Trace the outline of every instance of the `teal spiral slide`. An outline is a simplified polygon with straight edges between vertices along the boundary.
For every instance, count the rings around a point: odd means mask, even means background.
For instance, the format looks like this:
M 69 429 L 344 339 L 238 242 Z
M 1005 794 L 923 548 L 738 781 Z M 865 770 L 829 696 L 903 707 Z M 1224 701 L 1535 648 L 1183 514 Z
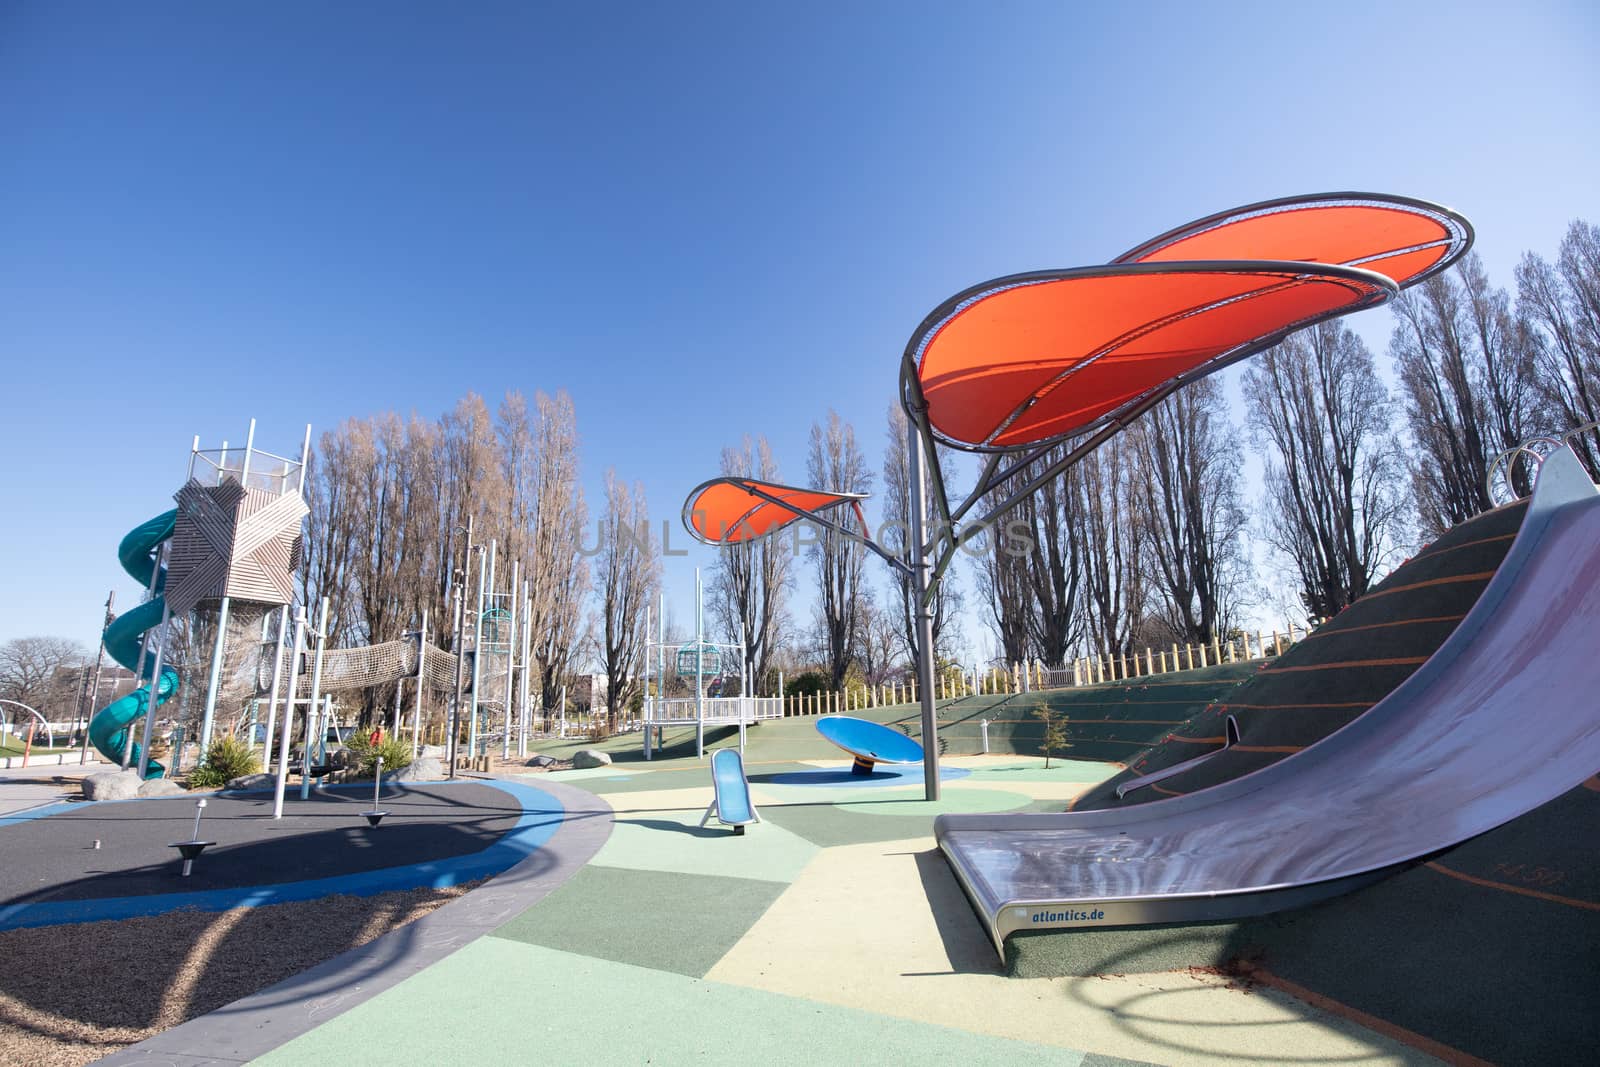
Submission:
M 151 689 L 156 690 L 155 708 L 165 704 L 177 691 L 180 679 L 176 670 L 164 665 L 159 679 L 120 698 L 97 712 L 90 723 L 89 736 L 96 749 L 111 762 L 119 763 L 132 726 L 151 711 Z M 149 654 L 139 663 L 143 634 L 160 624 L 164 610 L 165 569 L 154 583 L 155 597 L 117 617 L 105 630 L 103 638 L 106 651 L 118 663 L 148 682 L 154 672 L 154 653 Z M 148 587 L 157 570 L 160 546 L 172 536 L 177 511 L 173 509 L 140 525 L 124 537 L 119 548 L 119 559 L 126 572 L 142 585 Z M 166 768 L 152 759 L 147 766 L 146 778 L 160 778 Z M 131 767 L 137 767 L 142 751 L 137 740 L 133 742 Z

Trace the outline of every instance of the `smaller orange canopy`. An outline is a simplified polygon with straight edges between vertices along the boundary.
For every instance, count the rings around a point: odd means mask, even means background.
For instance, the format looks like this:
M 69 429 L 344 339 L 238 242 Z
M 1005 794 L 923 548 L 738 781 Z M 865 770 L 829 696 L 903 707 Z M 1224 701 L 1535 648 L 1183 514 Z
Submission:
M 734 544 L 754 540 L 803 518 L 810 517 L 842 504 L 855 503 L 866 498 L 866 494 L 835 492 L 786 486 L 743 477 L 720 477 L 705 482 L 690 492 L 683 507 L 683 524 L 699 541 L 714 545 Z

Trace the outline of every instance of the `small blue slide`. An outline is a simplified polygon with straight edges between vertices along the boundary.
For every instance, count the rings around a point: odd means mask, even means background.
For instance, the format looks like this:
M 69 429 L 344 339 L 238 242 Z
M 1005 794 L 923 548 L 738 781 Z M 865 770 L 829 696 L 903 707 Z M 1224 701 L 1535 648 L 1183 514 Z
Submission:
M 761 821 L 752 802 L 740 752 L 736 749 L 726 748 L 715 751 L 712 756 L 711 768 L 714 797 L 700 823 L 703 828 L 714 815 L 722 824 L 733 826 L 735 835 L 743 835 L 745 825 Z

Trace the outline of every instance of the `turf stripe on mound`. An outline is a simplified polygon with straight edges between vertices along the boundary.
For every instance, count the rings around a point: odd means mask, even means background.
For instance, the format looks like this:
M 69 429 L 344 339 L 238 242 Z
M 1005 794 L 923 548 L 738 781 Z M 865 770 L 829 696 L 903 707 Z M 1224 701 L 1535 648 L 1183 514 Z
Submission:
M 1488 512 L 1448 532 L 1339 615 L 1273 661 L 1262 665 L 1248 681 L 1221 695 L 1180 726 L 1166 733 L 1148 750 L 1128 758 L 1129 769 L 1085 794 L 1073 806 L 1076 811 L 1141 803 L 1207 788 L 1260 769 L 1314 744 L 1366 712 L 1413 674 L 1451 635 L 1484 590 L 1509 549 L 1527 507 L 1524 502 Z M 1158 784 L 1116 798 L 1115 787 L 1135 777 L 1172 766 L 1210 751 L 1217 755 Z M 1239 724 L 1240 744 L 1219 752 L 1229 715 Z

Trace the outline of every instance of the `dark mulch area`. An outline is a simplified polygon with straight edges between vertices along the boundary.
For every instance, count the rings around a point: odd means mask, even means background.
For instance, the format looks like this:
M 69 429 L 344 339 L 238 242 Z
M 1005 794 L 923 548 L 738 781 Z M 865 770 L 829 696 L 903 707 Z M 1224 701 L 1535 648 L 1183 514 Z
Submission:
M 334 896 L 309 901 L 217 912 L 180 911 L 151 917 L 0 932 L 0 1067 L 77 1067 L 283 980 L 424 915 L 483 883 L 473 882 L 446 889 L 421 889 L 366 897 Z
M 420 785 L 403 789 L 386 786 L 380 804 L 391 813 L 376 831 L 358 814 L 373 806 L 371 784 L 315 791 L 305 802 L 292 790 L 282 820 L 271 820 L 273 799 L 270 793 L 210 796 L 201 825 L 200 839 L 218 842 L 199 858 L 190 877 L 180 877 L 181 862 L 169 843 L 191 838 L 197 804 L 192 797 L 83 805 L 69 812 L 11 825 L 0 832 L 0 904 L 135 896 L 255 886 L 355 874 L 396 866 L 461 857 L 485 849 L 514 827 L 524 813 L 522 803 L 488 784 Z
M 1524 502 L 1484 514 L 1454 528 L 1393 572 L 1371 592 L 1233 690 L 1221 695 L 1152 747 L 1132 758 L 1127 770 L 1090 790 L 1073 804 L 1074 810 L 1121 807 L 1206 788 L 1267 766 L 1317 742 L 1358 717 L 1402 683 L 1442 645 L 1477 600 L 1506 555 L 1527 508 Z M 1122 782 L 1220 748 L 1230 713 L 1240 726 L 1240 744 L 1155 786 L 1117 798 L 1114 791 Z

